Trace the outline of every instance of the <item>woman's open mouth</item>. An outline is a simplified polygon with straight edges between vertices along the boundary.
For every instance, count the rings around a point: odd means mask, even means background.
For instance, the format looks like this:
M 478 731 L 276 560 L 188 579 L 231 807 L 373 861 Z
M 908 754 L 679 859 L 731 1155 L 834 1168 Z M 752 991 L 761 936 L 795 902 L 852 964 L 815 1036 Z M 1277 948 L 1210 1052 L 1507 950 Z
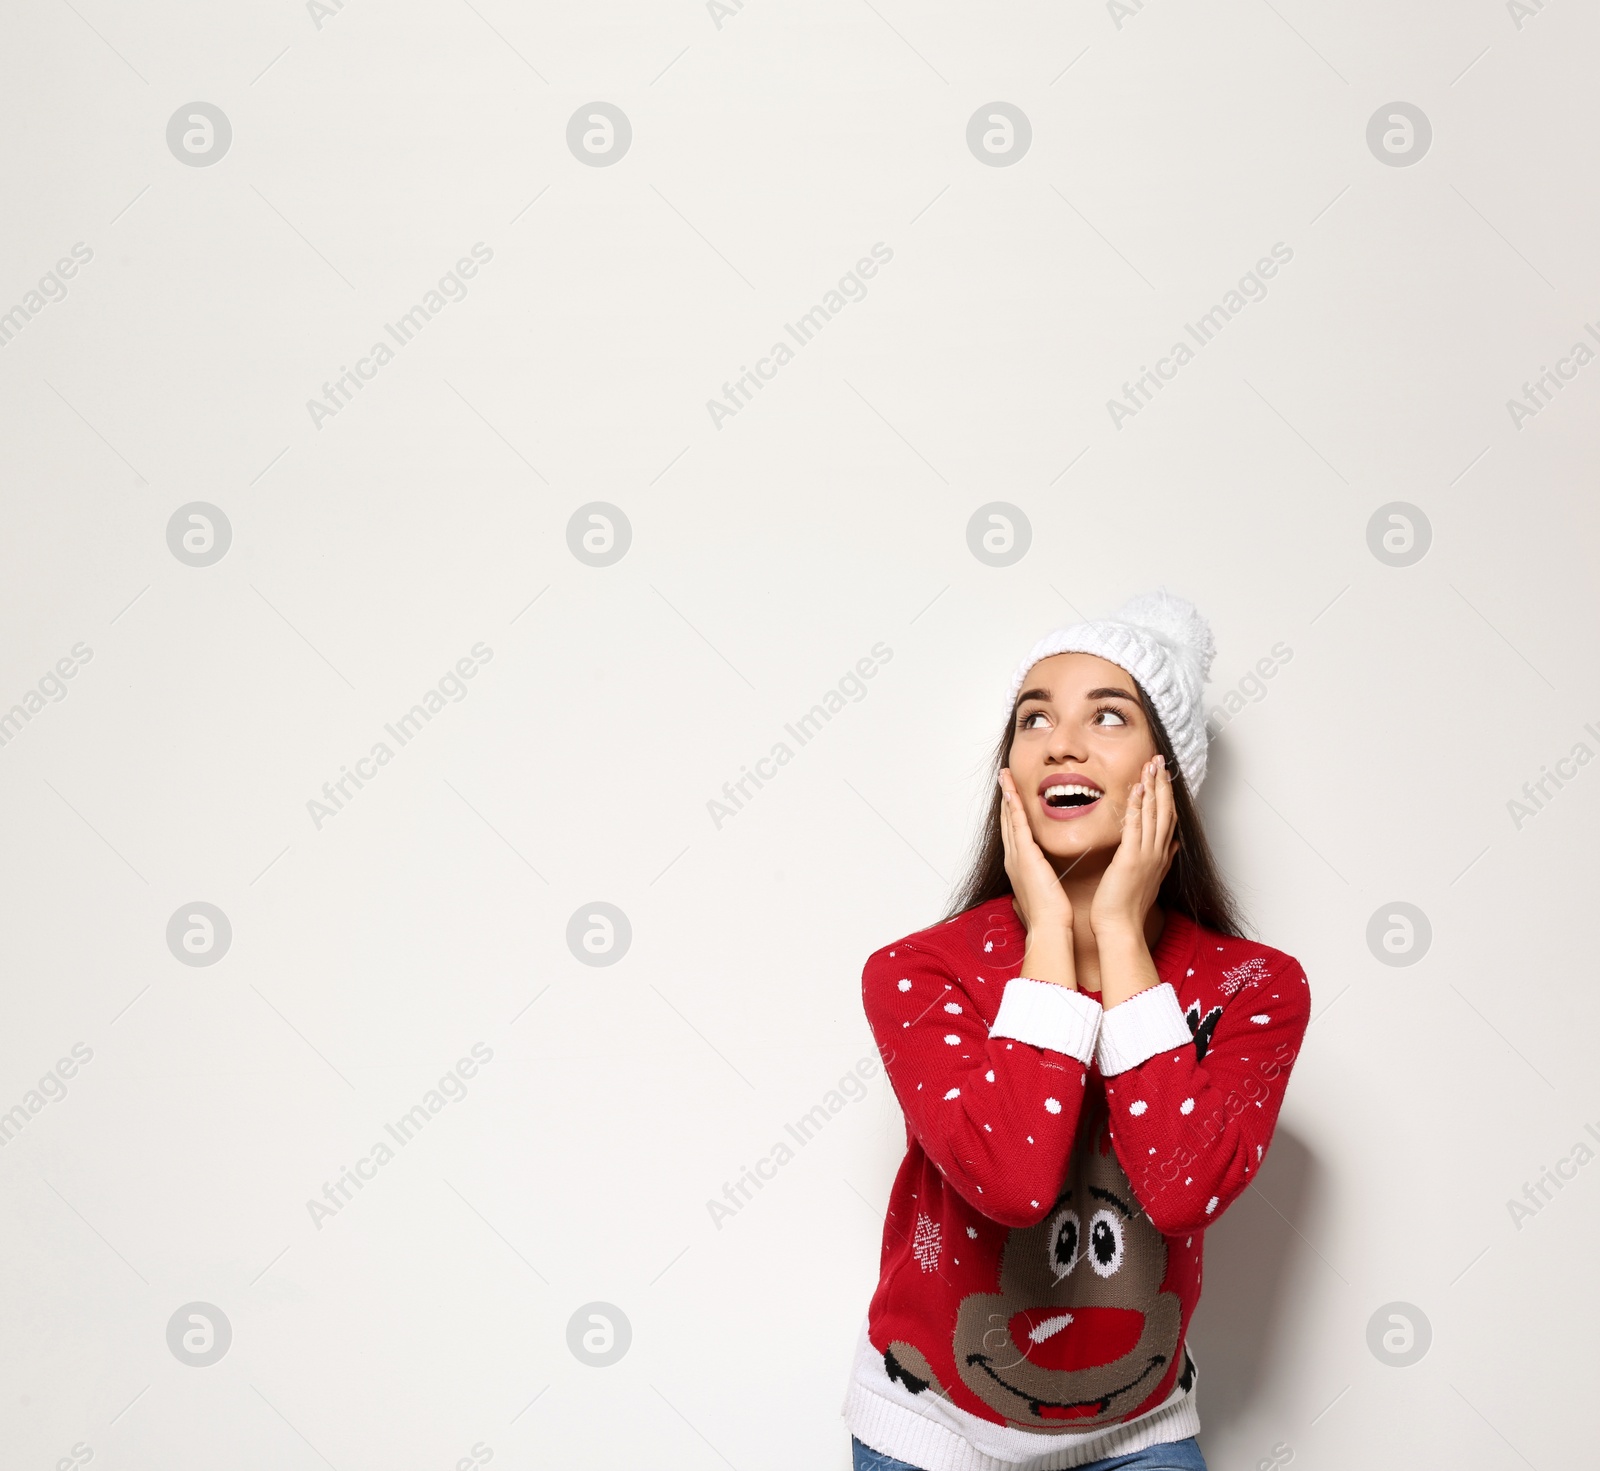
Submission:
M 1089 813 L 1105 794 L 1096 783 L 1080 778 L 1047 778 L 1039 790 L 1045 816 L 1051 820 L 1064 821 L 1076 819 Z

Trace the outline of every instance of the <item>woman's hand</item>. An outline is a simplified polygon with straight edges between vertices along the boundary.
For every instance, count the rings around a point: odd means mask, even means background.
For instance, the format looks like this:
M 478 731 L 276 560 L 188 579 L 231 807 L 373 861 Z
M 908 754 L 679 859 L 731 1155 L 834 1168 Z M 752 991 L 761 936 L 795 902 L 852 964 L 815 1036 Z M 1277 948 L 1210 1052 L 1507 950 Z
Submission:
M 1159 754 L 1144 765 L 1142 780 L 1131 787 L 1125 808 L 1120 843 L 1098 884 L 1091 906 L 1090 923 L 1098 940 L 1142 937 L 1146 918 L 1177 851 L 1175 810 L 1170 773 Z
M 1008 767 L 1001 770 L 999 778 L 1002 794 L 1001 827 L 1006 871 L 1012 883 L 1014 908 L 1030 938 L 1030 949 L 1036 932 L 1043 939 L 1067 942 L 1069 956 L 1072 925 L 1072 906 L 1051 863 L 1034 839 L 1022 801 Z

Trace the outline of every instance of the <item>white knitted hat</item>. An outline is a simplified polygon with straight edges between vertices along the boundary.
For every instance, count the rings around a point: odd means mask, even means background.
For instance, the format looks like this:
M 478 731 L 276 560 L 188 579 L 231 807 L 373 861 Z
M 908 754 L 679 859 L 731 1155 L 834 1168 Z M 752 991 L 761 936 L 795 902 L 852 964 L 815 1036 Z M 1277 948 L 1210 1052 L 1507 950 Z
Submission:
M 1133 597 L 1108 618 L 1060 628 L 1041 639 L 1017 669 L 1012 679 L 1007 704 L 1009 718 L 1028 672 L 1040 660 L 1060 653 L 1084 651 L 1123 667 L 1137 680 L 1164 725 L 1191 796 L 1197 793 L 1206 772 L 1207 742 L 1203 706 L 1203 685 L 1207 680 L 1216 649 L 1209 624 L 1192 603 L 1162 590 Z

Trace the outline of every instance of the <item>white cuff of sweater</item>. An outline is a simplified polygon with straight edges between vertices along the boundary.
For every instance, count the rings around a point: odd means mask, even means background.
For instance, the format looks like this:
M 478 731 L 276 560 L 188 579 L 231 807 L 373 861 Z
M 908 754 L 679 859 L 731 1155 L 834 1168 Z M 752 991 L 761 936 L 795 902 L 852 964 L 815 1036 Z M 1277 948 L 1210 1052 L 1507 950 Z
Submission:
M 1099 1032 L 1097 1058 L 1100 1074 L 1109 1077 L 1127 1071 L 1152 1057 L 1192 1042 L 1193 1038 L 1174 989 L 1170 983 L 1164 982 L 1107 1009 Z
M 1086 1064 L 1093 1060 L 1103 1012 L 1100 1004 L 1076 991 L 1054 983 L 1018 976 L 1007 981 L 990 1035 L 1009 1037 L 1068 1055 Z

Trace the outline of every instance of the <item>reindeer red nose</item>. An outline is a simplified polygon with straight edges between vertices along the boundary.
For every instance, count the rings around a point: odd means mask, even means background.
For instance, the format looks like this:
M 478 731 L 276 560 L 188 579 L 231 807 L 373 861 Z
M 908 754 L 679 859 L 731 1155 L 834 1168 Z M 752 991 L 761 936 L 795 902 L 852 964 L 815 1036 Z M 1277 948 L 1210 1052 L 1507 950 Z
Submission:
M 1030 1363 L 1051 1371 L 1071 1371 L 1096 1367 L 1119 1360 L 1135 1348 L 1144 1330 L 1144 1313 L 1134 1309 L 1100 1306 L 1063 1307 L 1045 1306 L 1023 1310 L 1011 1316 L 1008 1326 L 1013 1342 Z

